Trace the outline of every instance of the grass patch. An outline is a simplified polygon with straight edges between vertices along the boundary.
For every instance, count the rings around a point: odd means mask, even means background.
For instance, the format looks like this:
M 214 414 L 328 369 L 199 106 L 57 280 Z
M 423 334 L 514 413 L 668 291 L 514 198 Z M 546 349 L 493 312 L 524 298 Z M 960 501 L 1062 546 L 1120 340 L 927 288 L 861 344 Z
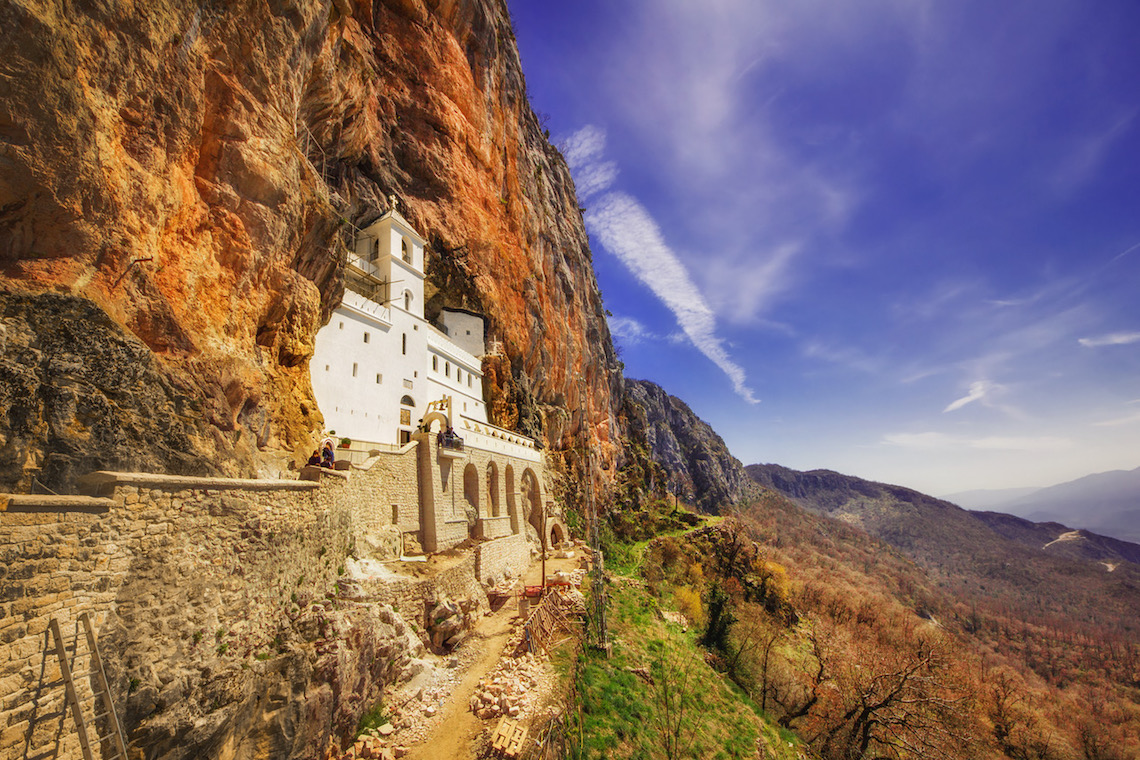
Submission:
M 757 757 L 757 748 L 767 746 L 768 756 L 783 760 L 797 759 L 799 742 L 794 736 L 784 737 L 742 691 L 707 665 L 695 631 L 683 632 L 680 626 L 664 621 L 658 613 L 659 602 L 640 586 L 625 584 L 610 589 L 610 627 L 613 649 L 610 659 L 591 649 L 559 653 L 555 664 L 573 680 L 578 700 L 569 717 L 572 750 L 568 755 L 576 760 L 615 758 L 646 760 L 675 757 L 727 760 Z
M 355 736 L 358 737 L 364 732 L 371 729 L 377 729 L 389 721 L 382 700 L 377 700 L 365 713 L 361 715 Z

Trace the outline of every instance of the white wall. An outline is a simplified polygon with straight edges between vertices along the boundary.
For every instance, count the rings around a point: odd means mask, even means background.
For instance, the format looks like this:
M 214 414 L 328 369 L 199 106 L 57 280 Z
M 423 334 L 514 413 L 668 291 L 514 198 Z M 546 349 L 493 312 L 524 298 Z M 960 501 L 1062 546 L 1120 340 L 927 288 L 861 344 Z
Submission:
M 456 345 L 440 331 L 429 325 L 427 334 L 428 352 L 425 373 L 428 380 L 430 400 L 437 400 L 448 394 L 452 397 L 453 427 L 459 414 L 486 422 L 487 416 L 483 395 L 481 361 Z
M 443 309 L 440 314 L 439 320 L 451 342 L 468 353 L 476 357 L 482 357 L 486 352 L 485 348 L 484 323 L 484 318 L 461 310 Z
M 483 318 L 460 311 L 446 311 L 442 318 L 456 336 L 450 337 L 423 320 L 423 241 L 398 214 L 389 213 L 363 231 L 354 246 L 352 265 L 390 283 L 389 302 L 382 304 L 368 299 L 353 290 L 354 282 L 350 277 L 341 306 L 336 309 L 329 324 L 318 332 L 315 352 L 310 367 L 315 396 L 326 421 L 326 429 L 358 441 L 391 444 L 401 443 L 401 432 L 412 432 L 424 415 L 428 403 L 448 395 L 452 397 L 453 426 L 458 429 L 459 416 L 485 423 L 487 419 L 482 380 Z M 404 262 L 401 248 L 406 242 L 411 261 Z M 405 395 L 413 401 L 411 406 L 400 404 Z M 405 291 L 411 294 L 410 304 L 404 300 Z
M 394 411 L 399 401 L 402 375 L 407 368 L 391 361 L 393 339 L 398 343 L 400 334 L 394 333 L 389 310 L 351 291 L 346 291 L 342 305 L 336 309 L 328 324 L 318 332 L 310 368 L 314 393 L 324 417 L 326 430 L 335 430 L 337 435 L 383 443 L 395 443 L 398 412 Z

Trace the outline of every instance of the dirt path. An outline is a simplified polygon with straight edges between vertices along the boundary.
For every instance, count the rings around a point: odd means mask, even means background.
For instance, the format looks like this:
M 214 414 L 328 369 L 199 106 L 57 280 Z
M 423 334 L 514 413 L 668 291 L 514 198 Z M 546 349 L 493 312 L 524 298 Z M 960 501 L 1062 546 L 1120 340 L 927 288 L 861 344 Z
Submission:
M 476 740 L 487 724 L 469 710 L 469 703 L 480 680 L 492 670 L 504 654 L 504 649 L 517 618 L 517 602 L 512 598 L 492 615 L 482 619 L 476 629 L 476 635 L 466 646 L 478 647 L 479 655 L 468 668 L 461 681 L 451 694 L 443 708 L 440 719 L 427 739 L 410 749 L 407 760 L 465 760 L 476 758 Z M 578 559 L 548 559 L 546 565 L 547 574 L 551 574 L 559 570 L 569 570 L 578 566 Z M 524 582 L 529 585 L 541 584 L 542 577 L 542 561 L 536 561 L 529 566 Z
M 444 708 L 442 718 L 430 737 L 419 745 L 411 749 L 407 757 L 411 760 L 456 760 L 473 757 L 475 740 L 483 728 L 483 722 L 468 709 L 468 704 L 481 678 L 489 672 L 502 655 L 510 633 L 515 612 L 507 609 L 512 605 L 506 605 L 494 615 L 483 619 L 476 632 L 477 638 L 468 645 L 478 647 L 480 651 L 478 658 L 472 663 L 457 688 L 453 691 Z

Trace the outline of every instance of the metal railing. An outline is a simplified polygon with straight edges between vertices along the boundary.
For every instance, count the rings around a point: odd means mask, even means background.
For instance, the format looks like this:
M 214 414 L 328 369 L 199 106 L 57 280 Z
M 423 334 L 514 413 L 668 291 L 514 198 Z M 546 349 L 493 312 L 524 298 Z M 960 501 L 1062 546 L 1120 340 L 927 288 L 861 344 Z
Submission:
M 441 447 L 442 448 L 460 452 L 464 451 L 464 439 L 458 436 L 443 434 L 438 440 Z

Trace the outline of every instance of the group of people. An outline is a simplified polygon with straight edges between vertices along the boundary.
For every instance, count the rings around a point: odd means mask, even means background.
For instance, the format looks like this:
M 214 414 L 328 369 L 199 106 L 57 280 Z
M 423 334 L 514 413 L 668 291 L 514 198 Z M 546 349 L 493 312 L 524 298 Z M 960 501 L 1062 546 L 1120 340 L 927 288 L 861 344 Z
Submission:
M 335 461 L 335 445 L 332 438 L 327 437 L 321 441 L 319 449 L 313 451 L 307 462 L 307 466 L 316 466 L 333 469 Z M 441 447 L 445 441 L 450 442 L 460 440 L 451 426 L 441 430 L 437 435 L 437 442 Z
M 335 460 L 335 447 L 332 438 L 325 438 L 322 442 L 318 450 L 314 450 L 307 463 L 308 466 L 316 466 L 333 469 Z

